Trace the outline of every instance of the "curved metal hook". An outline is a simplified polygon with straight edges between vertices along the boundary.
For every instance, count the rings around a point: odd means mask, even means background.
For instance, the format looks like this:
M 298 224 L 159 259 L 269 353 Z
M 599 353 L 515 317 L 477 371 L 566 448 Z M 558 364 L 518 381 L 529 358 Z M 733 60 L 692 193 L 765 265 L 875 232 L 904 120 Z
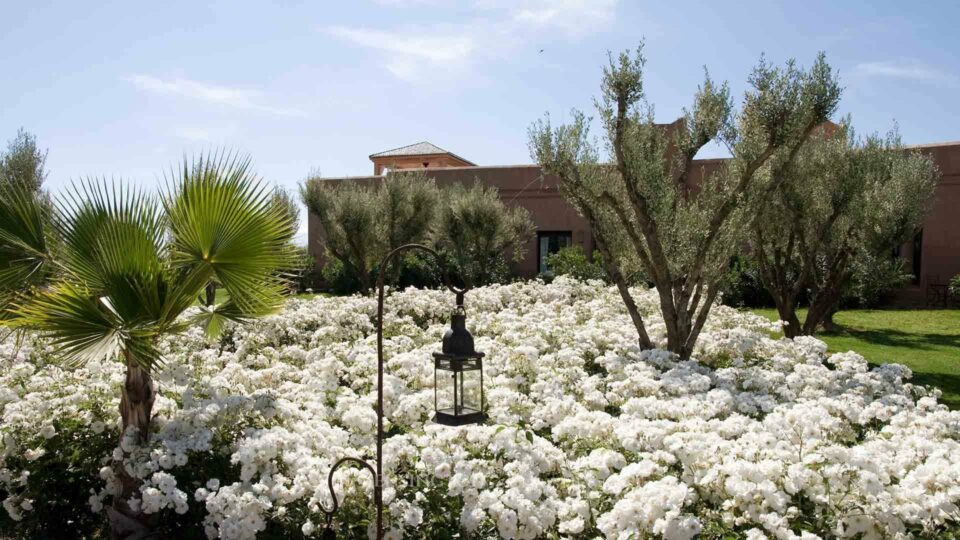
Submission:
M 333 515 L 339 510 L 339 502 L 334 487 L 333 480 L 335 472 L 343 465 L 350 462 L 358 464 L 367 469 L 372 474 L 374 481 L 374 490 L 377 491 L 378 485 L 378 475 L 372 466 L 365 461 L 358 458 L 348 456 L 340 459 L 333 466 L 328 474 L 328 486 L 331 496 L 333 502 L 332 509 L 327 510 L 322 502 L 319 503 L 320 510 L 326 515 L 326 524 L 327 528 L 331 527 Z

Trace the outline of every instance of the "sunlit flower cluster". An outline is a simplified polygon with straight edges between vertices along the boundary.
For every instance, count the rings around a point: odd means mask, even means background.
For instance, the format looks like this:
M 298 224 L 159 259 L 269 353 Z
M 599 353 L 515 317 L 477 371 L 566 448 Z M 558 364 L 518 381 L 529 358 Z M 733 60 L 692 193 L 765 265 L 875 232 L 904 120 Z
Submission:
M 532 538 L 685 539 L 732 534 L 751 539 L 878 538 L 928 537 L 960 528 L 960 416 L 937 402 L 939 391 L 910 384 L 910 370 L 897 364 L 872 368 L 856 353 L 827 354 L 826 345 L 814 338 L 783 339 L 766 319 L 719 305 L 714 309 L 691 360 L 682 361 L 664 350 L 643 350 L 615 289 L 561 278 L 548 285 L 536 282 L 487 287 L 467 293 L 468 324 L 485 359 L 486 424 L 455 428 L 433 424 L 433 361 L 453 300 L 449 292 L 412 290 L 390 293 L 387 299 L 386 336 L 384 497 L 389 538 L 421 538 L 456 526 L 478 537 Z M 149 514 L 200 515 L 208 538 L 248 539 L 272 527 L 318 538 L 326 522 L 322 509 L 331 507 L 326 472 L 342 456 L 373 460 L 376 430 L 375 299 L 358 297 L 290 300 L 281 314 L 230 328 L 220 340 L 210 344 L 196 328 L 161 343 L 166 362 L 156 374 L 158 393 L 151 443 L 138 447 L 134 432 L 120 437 L 116 410 L 124 366 L 106 360 L 71 369 L 59 366 L 41 339 L 0 342 L 0 488 L 5 513 L 15 521 L 32 511 L 31 473 L 66 429 L 80 429 L 119 441 L 112 454 L 101 455 L 100 485 L 81 504 L 101 512 L 119 488 L 112 463 L 119 461 L 144 483 L 130 505 Z M 362 518 L 362 526 L 348 530 L 365 537 L 372 534 L 373 479 L 367 470 L 345 467 L 334 478 L 343 514 Z M 635 292 L 652 339 L 662 345 L 667 341 L 653 291 Z

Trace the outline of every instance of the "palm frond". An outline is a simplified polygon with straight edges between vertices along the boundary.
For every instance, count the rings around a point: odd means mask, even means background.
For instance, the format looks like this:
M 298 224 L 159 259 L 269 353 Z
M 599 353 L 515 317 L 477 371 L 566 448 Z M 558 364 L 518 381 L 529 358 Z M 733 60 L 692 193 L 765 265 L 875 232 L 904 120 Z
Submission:
M 35 192 L 20 183 L 4 183 L 0 184 L 0 309 L 6 307 L 25 291 L 44 282 L 50 274 L 51 261 L 47 239 L 49 214 L 49 205 L 42 193 Z
M 60 199 L 53 225 L 59 239 L 58 259 L 59 281 L 48 289 L 20 299 L 12 311 L 12 327 L 34 330 L 47 336 L 68 362 L 81 363 L 96 358 L 117 358 L 120 353 L 147 369 L 152 369 L 160 360 L 155 344 L 165 322 L 161 318 L 170 299 L 171 272 L 164 259 L 165 222 L 157 200 L 115 182 L 87 180 L 73 185 Z
M 237 314 L 248 316 L 262 315 L 279 307 L 283 299 L 283 286 L 277 272 L 293 263 L 295 254 L 288 241 L 293 234 L 291 217 L 281 207 L 273 202 L 273 190 L 251 172 L 249 158 L 226 153 L 218 153 L 183 162 L 182 170 L 168 178 L 168 193 L 164 198 L 172 239 L 171 257 L 173 266 L 186 275 L 207 275 L 207 279 L 217 282 L 227 289 Z
M 116 181 L 85 180 L 72 186 L 59 200 L 57 217 L 55 225 L 63 243 L 62 264 L 71 277 L 94 290 L 104 290 L 132 276 L 155 276 L 162 271 L 162 250 L 165 227 L 163 215 L 156 199 Z
M 227 321 L 240 322 L 250 317 L 250 314 L 241 310 L 231 299 L 217 305 L 208 307 L 202 307 L 200 312 L 191 318 L 191 322 L 203 327 L 208 338 L 214 338 L 221 334 Z
M 109 297 L 98 296 L 82 285 L 65 281 L 30 297 L 28 301 L 13 308 L 14 315 L 11 326 L 36 330 L 47 338 L 69 364 L 78 365 L 94 359 L 115 358 L 123 351 L 127 351 L 136 362 L 146 369 L 153 369 L 162 359 L 154 344 L 156 333 L 149 321 L 144 321 L 139 325 L 125 323 Z

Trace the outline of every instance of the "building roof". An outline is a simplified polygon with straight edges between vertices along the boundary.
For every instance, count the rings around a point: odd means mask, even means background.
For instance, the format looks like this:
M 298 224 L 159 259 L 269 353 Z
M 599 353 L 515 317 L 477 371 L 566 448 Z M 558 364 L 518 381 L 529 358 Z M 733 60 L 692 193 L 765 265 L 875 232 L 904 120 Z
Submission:
M 429 155 L 445 154 L 453 157 L 471 165 L 476 165 L 462 157 L 441 148 L 427 141 L 417 143 L 369 155 L 370 159 L 390 157 L 408 156 Z

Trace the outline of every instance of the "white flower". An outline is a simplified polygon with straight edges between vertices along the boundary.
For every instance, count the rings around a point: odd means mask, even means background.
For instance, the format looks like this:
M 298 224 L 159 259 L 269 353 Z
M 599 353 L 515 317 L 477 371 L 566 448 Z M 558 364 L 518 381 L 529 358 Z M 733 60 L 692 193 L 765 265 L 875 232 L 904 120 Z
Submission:
M 391 290 L 385 319 L 384 484 L 388 536 L 414 538 L 431 535 L 436 521 L 425 509 L 460 507 L 459 524 L 465 531 L 518 539 L 580 536 L 596 527 L 606 539 L 650 538 L 689 539 L 701 534 L 707 520 L 745 531 L 748 539 L 813 540 L 817 537 L 934 537 L 960 526 L 960 414 L 940 404 L 938 391 L 910 384 L 911 371 L 895 364 L 875 367 L 857 353 L 828 354 L 826 344 L 814 338 L 774 339 L 764 318 L 718 305 L 710 314 L 691 360 L 683 361 L 663 349 L 639 351 L 632 325 L 615 288 L 561 278 L 548 285 L 530 282 L 473 289 L 467 294 L 468 324 L 484 357 L 484 394 L 490 419 L 485 425 L 446 427 L 432 422 L 434 385 L 433 354 L 447 325 L 452 297 L 447 291 Z M 208 538 L 252 540 L 269 527 L 287 536 L 318 534 L 318 527 L 301 512 L 315 519 L 331 503 L 326 473 L 341 457 L 367 458 L 376 452 L 376 382 L 375 298 L 357 296 L 289 301 L 281 313 L 243 324 L 229 323 L 222 341 L 210 343 L 198 326 L 157 343 L 166 361 L 157 373 L 154 430 L 146 446 L 130 430 L 111 453 L 99 443 L 77 449 L 89 463 L 99 463 L 100 486 L 89 495 L 89 508 L 100 513 L 119 489 L 118 467 L 142 481 L 142 489 L 128 502 L 141 511 L 187 513 L 191 494 Z M 44 360 L 52 352 L 42 338 L 30 336 L 21 347 L 0 340 L 0 484 L 6 516 L 19 521 L 39 507 L 38 467 L 48 436 L 69 442 L 75 433 L 112 441 L 116 410 L 125 367 L 116 361 L 93 361 L 73 371 Z M 338 469 L 333 489 L 350 512 L 365 511 L 374 496 L 370 471 L 352 464 Z M 653 342 L 662 346 L 667 340 L 655 290 L 634 290 Z M 795 534 L 801 511 L 818 516 L 820 530 Z M 203 475 L 206 463 L 230 464 Z
M 46 454 L 46 450 L 42 447 L 38 447 L 33 449 L 30 449 L 24 452 L 24 458 L 28 461 L 34 461 Z

